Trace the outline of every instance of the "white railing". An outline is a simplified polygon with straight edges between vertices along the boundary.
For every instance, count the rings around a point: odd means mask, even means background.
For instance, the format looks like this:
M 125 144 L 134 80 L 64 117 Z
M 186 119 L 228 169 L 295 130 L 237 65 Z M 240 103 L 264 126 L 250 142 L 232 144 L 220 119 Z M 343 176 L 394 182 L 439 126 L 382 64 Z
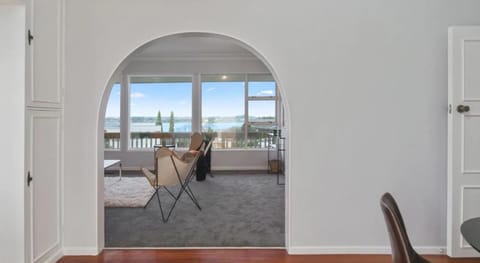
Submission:
M 212 148 L 217 149 L 248 148 L 267 148 L 268 144 L 272 142 L 272 137 L 266 132 L 249 132 L 247 138 L 245 139 L 244 133 L 228 132 L 215 132 L 213 133 L 204 133 L 206 139 L 213 138 Z M 187 148 L 189 146 L 191 133 L 188 132 L 184 133 L 179 132 L 175 133 L 143 132 L 130 132 L 129 148 L 134 149 L 139 149 L 152 148 L 156 145 L 173 145 L 176 147 L 183 147 Z M 120 149 L 120 132 L 105 132 L 104 137 L 105 149 Z

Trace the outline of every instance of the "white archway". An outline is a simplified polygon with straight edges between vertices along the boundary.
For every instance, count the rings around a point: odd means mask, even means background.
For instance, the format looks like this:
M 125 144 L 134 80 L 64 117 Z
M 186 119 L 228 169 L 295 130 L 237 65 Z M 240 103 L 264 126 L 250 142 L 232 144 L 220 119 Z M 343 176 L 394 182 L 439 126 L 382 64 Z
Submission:
M 207 36 L 232 40 L 239 46 L 252 53 L 262 62 L 272 75 L 276 81 L 284 109 L 285 126 L 287 131 L 287 137 L 290 137 L 291 130 L 290 123 L 290 112 L 287 99 L 282 85 L 279 78 L 272 65 L 266 60 L 264 56 L 253 47 L 242 41 L 233 37 L 215 33 L 199 32 L 183 32 L 179 33 L 169 34 L 155 39 L 151 39 L 147 41 L 142 45 L 136 48 L 126 55 L 122 61 L 113 72 L 104 89 L 103 95 L 101 99 L 98 114 L 98 143 L 97 147 L 98 153 L 98 166 L 97 182 L 103 181 L 103 173 L 104 145 L 103 137 L 104 133 L 103 126 L 104 128 L 105 113 L 111 89 L 115 80 L 115 76 L 125 68 L 129 61 L 130 56 L 136 51 L 146 46 L 153 41 L 157 41 L 170 36 L 187 35 Z M 288 247 L 290 234 L 290 200 L 289 187 L 285 187 L 285 246 Z M 289 148 L 287 143 L 285 154 L 285 184 L 289 185 Z M 103 227 L 105 220 L 103 206 L 99 206 L 97 215 L 98 225 Z M 97 233 L 100 247 L 104 248 L 105 231 L 99 227 Z M 98 204 L 103 203 L 103 183 L 98 185 L 97 194 L 97 198 Z

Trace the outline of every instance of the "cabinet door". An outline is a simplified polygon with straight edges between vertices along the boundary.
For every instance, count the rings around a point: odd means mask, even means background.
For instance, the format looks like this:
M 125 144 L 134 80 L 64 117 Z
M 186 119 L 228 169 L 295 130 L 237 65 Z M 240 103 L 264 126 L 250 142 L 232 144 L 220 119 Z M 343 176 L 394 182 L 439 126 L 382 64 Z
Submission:
M 27 245 L 27 255 L 30 262 L 50 262 L 55 260 L 61 252 L 61 162 L 62 140 L 62 115 L 60 111 L 32 111 L 28 110 L 26 116 L 27 121 L 26 126 L 27 135 L 26 142 L 27 161 L 26 168 L 32 179 L 29 184 L 27 178 L 26 203 L 27 232 L 29 242 Z
M 63 4 L 63 0 L 27 0 L 27 48 L 26 52 L 27 72 L 27 87 L 26 102 L 27 106 L 35 107 L 62 108 L 62 104 L 63 98 L 61 74 L 62 62 L 62 46 Z

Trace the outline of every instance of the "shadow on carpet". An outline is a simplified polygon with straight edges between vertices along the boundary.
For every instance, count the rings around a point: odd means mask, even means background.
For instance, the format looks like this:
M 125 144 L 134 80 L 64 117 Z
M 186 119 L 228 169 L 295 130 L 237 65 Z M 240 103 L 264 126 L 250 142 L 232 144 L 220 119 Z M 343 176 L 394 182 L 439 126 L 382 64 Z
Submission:
M 202 207 L 201 211 L 197 209 L 187 195 L 182 195 L 167 223 L 162 223 L 158 202 L 156 198 L 151 201 L 146 209 L 140 208 L 105 208 L 105 239 L 106 247 L 283 247 L 285 238 L 284 231 L 284 220 L 285 216 L 284 203 L 284 187 L 276 184 L 276 175 L 266 174 L 255 175 L 251 174 L 243 174 L 239 175 L 216 175 L 201 182 L 193 181 L 190 185 Z M 160 196 L 163 204 L 169 208 L 173 201 L 163 189 Z

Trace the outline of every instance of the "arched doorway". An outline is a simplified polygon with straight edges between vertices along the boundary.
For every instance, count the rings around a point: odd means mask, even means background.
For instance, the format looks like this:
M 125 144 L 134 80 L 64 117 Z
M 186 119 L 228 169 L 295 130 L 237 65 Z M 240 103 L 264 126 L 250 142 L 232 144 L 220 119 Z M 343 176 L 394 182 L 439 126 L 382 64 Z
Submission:
M 288 121 L 284 99 L 282 98 L 278 80 L 271 68 L 254 50 L 238 40 L 219 35 L 203 33 L 185 33 L 165 37 L 149 42 L 132 52 L 121 64 L 111 78 L 103 96 L 100 112 L 99 127 L 105 127 L 105 112 L 109 111 L 107 104 L 112 95 L 118 95 L 118 132 L 112 132 L 102 128 L 103 132 L 99 131 L 105 138 L 99 138 L 100 147 L 111 148 L 105 154 L 105 159 L 121 160 L 124 168 L 133 168 L 148 167 L 152 161 L 152 151 L 148 150 L 156 141 L 147 134 L 153 131 L 151 127 L 141 127 L 142 130 L 132 131 L 136 118 L 143 117 L 130 114 L 134 111 L 142 112 L 141 107 L 131 101 L 137 98 L 144 98 L 146 91 L 132 84 L 171 83 L 181 84 L 192 83 L 185 90 L 191 89 L 191 94 L 186 96 L 192 100 L 191 105 L 184 106 L 186 113 L 180 117 L 190 120 L 190 126 L 183 124 L 186 128 L 181 133 L 172 128 L 171 122 L 166 125 L 164 120 L 170 112 L 170 120 L 175 119 L 174 112 L 182 112 L 181 107 L 171 111 L 158 110 L 156 130 L 163 129 L 176 133 L 174 145 L 187 146 L 188 134 L 194 131 L 209 132 L 211 128 L 216 134 L 216 144 L 224 148 L 215 160 L 227 167 L 239 168 L 234 161 L 241 160 L 248 168 L 255 169 L 265 166 L 273 173 L 289 171 L 283 165 L 288 163 L 286 151 L 278 151 L 276 147 L 271 161 L 269 148 L 275 139 L 278 147 L 278 138 L 285 137 Z M 232 116 L 221 116 L 209 115 L 205 90 L 216 89 L 215 83 L 226 82 L 243 83 L 243 106 L 240 110 L 240 114 L 228 113 Z M 230 122 L 243 114 L 243 119 L 236 119 L 236 124 L 243 122 L 232 135 L 228 132 L 215 130 L 221 123 Z M 283 191 L 281 201 L 283 206 L 281 243 L 266 246 L 285 246 L 285 221 L 283 215 L 288 214 L 284 212 L 286 200 L 284 188 L 279 188 Z M 271 116 L 254 116 L 265 108 L 273 109 L 274 114 L 272 122 Z M 274 89 L 255 86 L 257 82 L 263 84 L 272 81 L 275 85 Z M 278 187 L 284 179 L 279 175 L 275 174 L 277 182 L 271 183 Z M 243 149 L 227 150 L 240 146 L 247 148 L 251 146 L 258 149 Z M 228 111 L 233 104 L 228 103 L 220 111 Z M 258 208 L 249 215 L 254 215 L 264 210 Z M 192 45 L 192 40 L 201 42 L 201 45 Z M 253 246 L 239 243 L 232 246 Z M 257 94 L 250 94 L 250 90 L 256 90 Z M 151 246 L 139 244 L 134 246 Z M 237 61 L 234 66 L 231 61 Z

